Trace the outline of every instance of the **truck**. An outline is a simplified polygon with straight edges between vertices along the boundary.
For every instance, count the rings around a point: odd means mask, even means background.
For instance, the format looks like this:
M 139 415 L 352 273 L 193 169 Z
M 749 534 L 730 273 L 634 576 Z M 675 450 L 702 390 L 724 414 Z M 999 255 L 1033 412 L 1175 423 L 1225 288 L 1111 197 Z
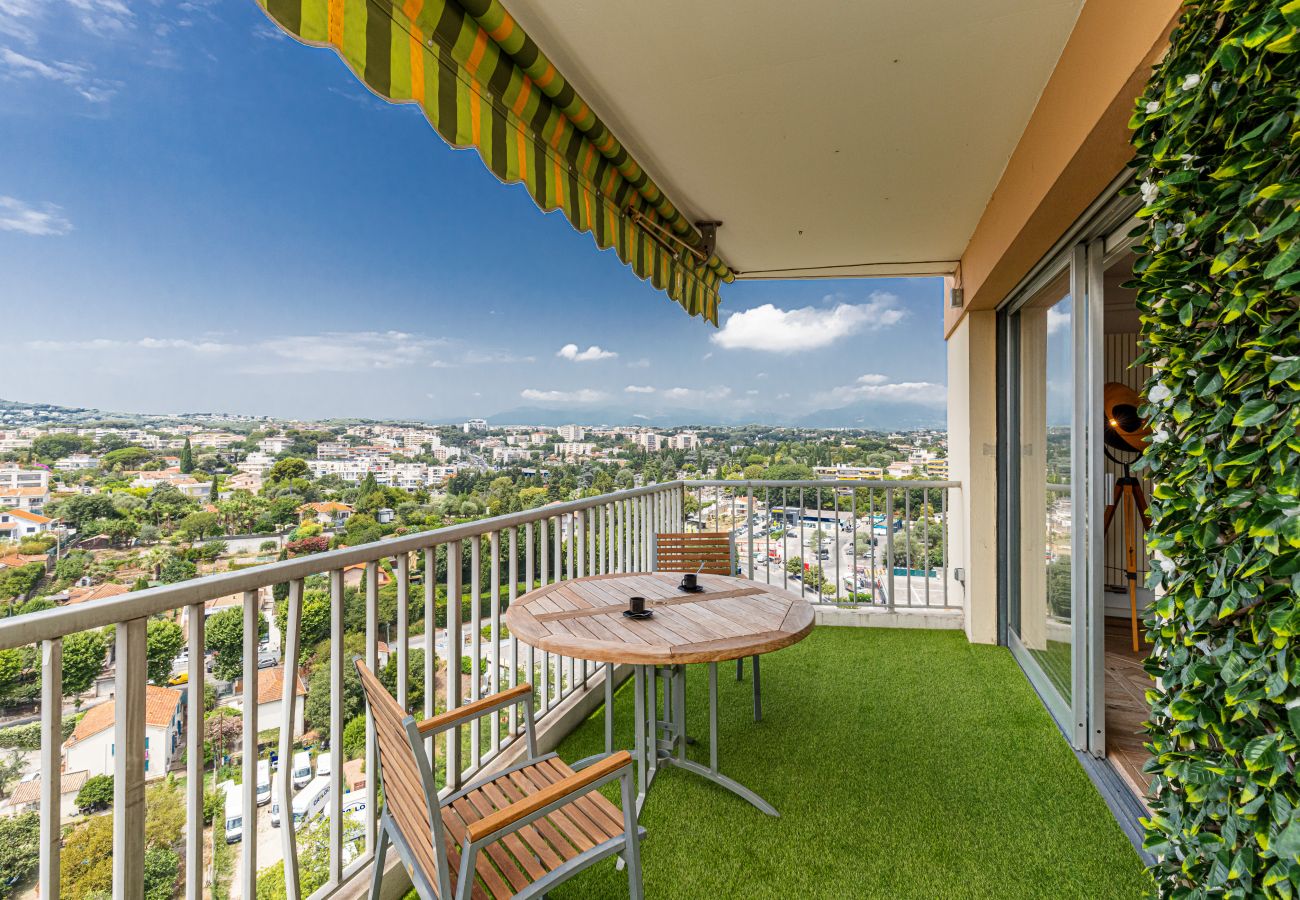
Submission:
M 312 780 L 312 770 L 310 753 L 304 750 L 296 752 L 293 757 L 291 772 L 292 776 L 292 784 L 295 789 L 303 787 Z
M 225 818 L 224 827 L 226 844 L 238 843 L 242 838 L 243 826 L 243 812 L 242 799 L 238 786 L 231 781 L 223 782 L 225 793 Z
M 317 776 L 310 781 L 294 798 L 292 802 L 292 815 L 295 830 L 299 830 L 307 823 L 325 810 L 330 791 L 330 778 L 323 776 Z

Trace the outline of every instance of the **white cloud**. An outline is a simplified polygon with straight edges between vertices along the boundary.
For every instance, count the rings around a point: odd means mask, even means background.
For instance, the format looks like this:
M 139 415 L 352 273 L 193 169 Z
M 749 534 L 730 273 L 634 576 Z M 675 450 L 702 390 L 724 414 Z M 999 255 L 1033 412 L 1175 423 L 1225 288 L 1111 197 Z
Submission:
M 36 236 L 59 236 L 67 234 L 74 229 L 71 223 L 63 214 L 59 206 L 47 203 L 36 208 L 16 198 L 0 195 L 0 230 L 13 231 Z
M 730 396 L 732 392 L 730 387 L 719 386 L 717 387 L 699 389 L 695 388 L 677 387 L 670 388 L 661 392 L 661 396 L 669 401 L 681 403 L 695 403 L 713 400 L 722 400 Z
M 648 394 L 653 393 L 657 390 L 653 386 L 633 385 L 629 385 L 624 388 L 624 392 L 638 394 Z
M 0 0 L 0 35 L 6 35 L 27 44 L 35 43 L 37 37 L 32 23 L 40 17 L 43 7 L 41 0 Z
M 627 363 L 627 368 L 635 368 L 640 369 L 645 368 L 649 368 L 651 364 L 648 358 L 641 358 L 637 360 Z
M 931 382 L 893 382 L 887 376 L 877 373 L 861 375 L 853 384 L 834 387 L 817 398 L 818 402 L 833 406 L 843 406 L 857 401 L 869 400 L 943 407 L 947 399 L 947 389 L 945 385 Z
M 555 356 L 574 362 L 585 362 L 616 358 L 618 354 L 612 351 L 605 350 L 596 345 L 589 346 L 586 350 L 580 350 L 577 344 L 569 343 L 564 346 L 557 352 Z
M 251 341 L 158 337 L 148 336 L 136 339 L 38 340 L 26 342 L 29 349 L 45 352 L 89 351 L 130 353 L 138 361 L 142 352 L 200 354 L 210 358 L 220 356 L 226 371 L 236 374 L 261 375 L 307 375 L 392 370 L 415 367 L 443 368 L 517 359 L 500 351 L 457 348 L 450 341 L 394 331 L 328 332 L 318 334 L 277 336 Z
M 112 98 L 117 90 L 117 84 L 92 77 L 89 70 L 84 66 L 66 62 L 45 62 L 6 48 L 0 48 L 0 75 L 5 79 L 42 79 L 67 86 L 91 103 L 102 103 Z
M 1071 321 L 1071 314 L 1068 312 L 1060 312 L 1054 307 L 1047 309 L 1047 333 L 1050 335 L 1069 329 Z
M 715 344 L 725 349 L 745 349 L 787 354 L 823 348 L 843 338 L 865 330 L 878 330 L 896 325 L 906 317 L 906 311 L 899 308 L 897 296 L 884 292 L 874 292 L 866 303 L 837 302 L 832 306 L 815 307 L 811 306 L 788 310 L 781 309 L 770 303 L 732 314 L 710 338 Z M 827 302 L 837 298 L 827 297 Z
M 604 392 L 592 389 L 580 389 L 572 391 L 530 389 L 521 390 L 520 396 L 524 399 L 537 402 L 548 403 L 594 403 L 603 400 L 607 396 Z
M 122 34 L 132 27 L 134 16 L 131 10 L 123 0 L 67 0 L 68 4 L 79 11 L 78 18 L 81 25 L 87 30 L 101 35 Z

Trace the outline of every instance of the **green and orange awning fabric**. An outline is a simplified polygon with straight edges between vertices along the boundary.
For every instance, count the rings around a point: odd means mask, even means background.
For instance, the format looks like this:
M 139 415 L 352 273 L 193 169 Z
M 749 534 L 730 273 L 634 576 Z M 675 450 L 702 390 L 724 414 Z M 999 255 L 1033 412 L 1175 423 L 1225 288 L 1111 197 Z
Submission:
M 577 230 L 591 233 L 600 249 L 612 248 L 625 263 L 692 314 L 718 324 L 719 284 L 733 280 L 733 272 L 713 253 L 701 232 L 679 211 L 497 0 L 256 0 L 279 26 L 303 43 L 334 48 L 371 91 L 393 102 L 417 102 L 436 131 L 453 147 L 477 149 L 488 168 L 503 182 L 524 184 L 539 207 L 546 211 L 560 209 Z

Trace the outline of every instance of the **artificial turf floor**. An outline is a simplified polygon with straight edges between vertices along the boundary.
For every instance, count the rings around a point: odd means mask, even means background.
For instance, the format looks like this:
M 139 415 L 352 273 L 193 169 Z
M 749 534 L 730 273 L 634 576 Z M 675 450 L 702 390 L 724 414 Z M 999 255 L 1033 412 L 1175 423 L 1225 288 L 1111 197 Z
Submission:
M 1143 866 L 1009 653 L 1004 648 L 969 645 L 961 632 L 821 627 L 800 644 L 763 658 L 763 719 L 751 721 L 749 664 L 744 683 L 736 683 L 734 663 L 720 666 L 720 769 L 768 799 L 782 814 L 773 819 L 700 777 L 669 767 L 660 770 L 642 814 L 644 883 L 647 898 L 815 897 L 920 898 L 1136 898 L 1151 887 Z M 548 893 L 551 900 L 627 897 L 626 876 L 607 860 Z M 688 668 L 688 723 L 700 740 L 690 754 L 707 764 L 707 674 L 703 665 Z M 564 741 L 558 753 L 570 762 L 603 749 L 603 713 L 599 711 Z M 630 680 L 616 696 L 616 746 L 631 746 L 632 694 Z

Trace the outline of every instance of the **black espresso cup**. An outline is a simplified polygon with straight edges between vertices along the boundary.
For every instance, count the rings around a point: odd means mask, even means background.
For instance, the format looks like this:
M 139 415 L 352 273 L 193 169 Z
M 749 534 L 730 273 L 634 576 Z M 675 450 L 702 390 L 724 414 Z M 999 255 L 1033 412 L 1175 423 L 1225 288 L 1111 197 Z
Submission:
M 634 615 L 643 615 L 646 611 L 646 598 L 642 596 L 633 596 L 629 598 L 629 612 Z
M 683 575 L 680 587 L 686 590 L 695 590 L 697 587 L 697 573 L 687 573 Z

